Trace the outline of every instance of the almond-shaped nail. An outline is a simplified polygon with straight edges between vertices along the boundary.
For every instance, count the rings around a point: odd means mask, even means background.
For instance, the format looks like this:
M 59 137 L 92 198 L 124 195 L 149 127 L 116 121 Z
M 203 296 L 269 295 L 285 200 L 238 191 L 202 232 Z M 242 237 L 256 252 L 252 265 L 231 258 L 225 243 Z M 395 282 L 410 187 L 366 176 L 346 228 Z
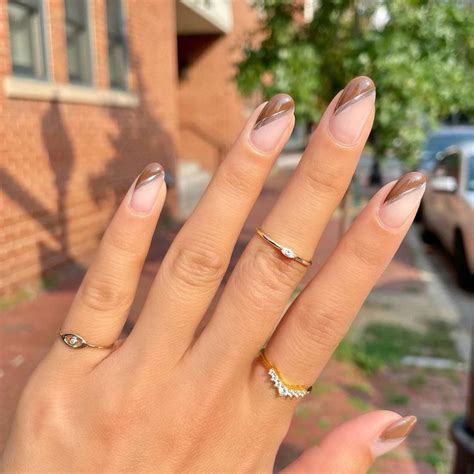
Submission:
M 152 163 L 147 166 L 138 177 L 136 181 L 130 203 L 130 205 L 135 211 L 146 214 L 150 212 L 154 204 L 164 180 L 164 169 L 157 163 Z
M 395 184 L 389 192 L 379 210 L 379 216 L 382 222 L 388 227 L 397 228 L 401 226 L 418 206 L 424 193 L 426 186 L 426 178 L 423 174 L 415 172 L 411 172 L 402 176 Z
M 374 83 L 369 77 L 361 76 L 353 79 L 348 83 L 340 96 L 329 123 L 329 128 L 332 134 L 336 139 L 345 144 L 355 144 L 360 137 L 366 122 L 372 111 L 375 102 L 376 88 Z
M 286 129 L 294 111 L 294 101 L 288 94 L 277 94 L 269 100 L 260 113 L 250 134 L 250 139 L 254 146 L 261 151 L 268 152 L 274 149 L 280 141 L 282 135 Z
M 392 450 L 401 444 L 411 432 L 414 428 L 417 422 L 417 418 L 414 416 L 405 416 L 407 417 L 402 417 L 388 425 L 382 432 L 379 437 L 375 442 L 372 448 L 373 453 L 375 457 L 381 456 L 387 452 Z

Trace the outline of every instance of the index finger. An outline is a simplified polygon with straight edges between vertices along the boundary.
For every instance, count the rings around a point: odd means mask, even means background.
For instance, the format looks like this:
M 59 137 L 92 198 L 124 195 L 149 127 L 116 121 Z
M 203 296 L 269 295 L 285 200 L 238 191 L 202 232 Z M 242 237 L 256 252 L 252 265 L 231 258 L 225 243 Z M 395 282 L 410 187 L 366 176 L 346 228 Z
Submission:
M 232 149 L 219 168 L 201 201 L 172 244 L 153 284 L 139 321 L 126 344 L 139 340 L 140 346 L 151 344 L 147 352 L 152 357 L 161 348 L 165 350 L 167 358 L 173 358 L 173 350 L 180 357 L 191 343 L 198 325 L 206 311 L 226 271 L 233 249 L 243 225 L 262 188 L 265 180 L 274 162 L 290 135 L 294 124 L 294 103 L 290 96 L 279 93 L 265 105 L 260 106 L 251 117 Z

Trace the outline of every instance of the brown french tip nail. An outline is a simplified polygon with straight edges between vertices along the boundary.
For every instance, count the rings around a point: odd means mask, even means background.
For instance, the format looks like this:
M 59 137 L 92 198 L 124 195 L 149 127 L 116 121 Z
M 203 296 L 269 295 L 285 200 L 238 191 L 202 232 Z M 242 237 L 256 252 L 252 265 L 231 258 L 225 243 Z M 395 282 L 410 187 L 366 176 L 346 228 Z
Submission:
M 384 203 L 389 204 L 400 199 L 406 195 L 412 192 L 417 190 L 426 183 L 426 178 L 423 174 L 415 172 L 411 172 L 404 175 L 398 180 L 389 193 L 386 197 Z
M 253 129 L 256 130 L 277 119 L 294 109 L 294 101 L 289 95 L 281 93 L 283 94 L 278 94 L 272 97 L 262 110 L 258 117 Z
M 381 441 L 388 441 L 395 440 L 407 437 L 414 428 L 417 422 L 416 416 L 408 416 L 400 418 L 391 424 L 381 433 L 380 438 Z
M 376 88 L 374 82 L 368 77 L 362 75 L 351 80 L 346 86 L 338 101 L 334 111 L 334 115 L 338 114 L 355 103 L 371 95 L 375 95 Z
M 147 184 L 152 181 L 161 177 L 164 175 L 164 171 L 161 165 L 157 163 L 152 163 L 147 165 L 138 178 L 135 185 L 135 190 Z

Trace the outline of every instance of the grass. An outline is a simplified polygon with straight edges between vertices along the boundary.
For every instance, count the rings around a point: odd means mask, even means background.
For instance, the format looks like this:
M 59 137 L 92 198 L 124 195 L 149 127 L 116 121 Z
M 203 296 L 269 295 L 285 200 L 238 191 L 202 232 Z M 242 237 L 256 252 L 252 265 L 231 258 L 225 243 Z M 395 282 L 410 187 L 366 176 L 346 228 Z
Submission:
M 39 292 L 51 290 L 55 288 L 58 284 L 58 279 L 54 275 L 50 275 L 52 276 L 43 277 L 38 285 L 36 285 L 36 288 L 28 287 L 21 288 L 16 291 L 11 295 L 5 296 L 0 297 L 0 311 L 4 311 L 14 307 L 22 303 L 30 300 L 37 296 Z
M 0 299 L 0 312 L 11 308 L 21 303 L 29 300 L 35 296 L 36 292 L 30 289 L 26 288 L 22 288 L 11 295 L 2 297 Z
M 442 428 L 441 422 L 437 419 L 433 418 L 432 419 L 428 419 L 426 422 L 426 427 L 429 432 L 433 433 L 437 433 L 441 432 Z
M 369 411 L 372 407 L 372 405 L 367 401 L 363 399 L 356 397 L 352 396 L 348 398 L 349 403 L 359 410 L 359 411 L 364 412 Z
M 324 430 L 328 429 L 331 425 L 330 421 L 326 418 L 324 417 L 322 417 L 318 419 L 318 427 Z
M 446 472 L 447 466 L 447 459 L 446 440 L 440 437 L 436 437 L 432 442 L 429 451 L 420 458 L 428 464 L 434 467 L 437 473 L 442 473 Z
M 374 322 L 366 326 L 364 331 L 354 340 L 347 338 L 343 340 L 337 349 L 335 355 L 337 359 L 353 362 L 367 374 L 371 374 L 384 367 L 397 365 L 405 355 L 438 357 L 454 360 L 460 360 L 454 341 L 450 335 L 450 326 L 442 321 L 432 320 L 427 323 L 427 329 L 423 332 L 391 323 Z
M 355 384 L 350 384 L 345 387 L 348 391 L 353 393 L 355 395 L 367 396 L 371 396 L 373 394 L 374 390 L 373 386 L 371 384 L 367 383 L 353 383 Z
M 316 382 L 313 386 L 311 394 L 314 396 L 319 396 L 328 393 L 332 392 L 336 387 L 332 384 L 320 382 Z
M 308 418 L 311 414 L 312 413 L 310 409 L 310 408 L 304 405 L 298 405 L 295 411 L 295 413 L 296 417 L 304 419 Z
M 417 373 L 412 375 L 407 379 L 407 384 L 409 387 L 417 390 L 422 388 L 426 385 L 427 381 L 426 376 L 421 373 Z
M 397 405 L 401 406 L 409 404 L 410 398 L 407 394 L 392 392 L 389 393 L 387 393 L 386 398 L 387 402 L 392 405 Z

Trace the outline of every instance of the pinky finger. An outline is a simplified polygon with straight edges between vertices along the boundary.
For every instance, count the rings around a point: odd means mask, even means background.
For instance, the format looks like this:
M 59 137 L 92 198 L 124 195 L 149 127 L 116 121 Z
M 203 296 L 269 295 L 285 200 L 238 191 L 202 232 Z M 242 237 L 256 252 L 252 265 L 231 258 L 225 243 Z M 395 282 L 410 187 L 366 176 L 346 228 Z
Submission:
M 298 474 L 319 472 L 329 474 L 365 474 L 371 466 L 376 458 L 398 447 L 413 429 L 417 420 L 414 416 L 402 417 L 394 412 L 386 411 L 375 411 L 355 418 L 341 425 L 329 433 L 318 446 L 307 450 L 295 461 L 284 469 L 281 473 L 288 474 Z

